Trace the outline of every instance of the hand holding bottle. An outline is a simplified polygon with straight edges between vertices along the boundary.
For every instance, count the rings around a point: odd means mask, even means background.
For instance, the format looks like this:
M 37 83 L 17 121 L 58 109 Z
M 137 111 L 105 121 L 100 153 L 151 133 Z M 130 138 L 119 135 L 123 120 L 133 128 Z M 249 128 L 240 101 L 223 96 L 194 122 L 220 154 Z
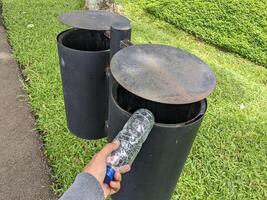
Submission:
M 130 166 L 124 166 L 120 171 L 115 173 L 114 180 L 109 183 L 110 184 L 105 184 L 104 181 L 106 173 L 107 159 L 107 158 L 113 151 L 117 149 L 120 145 L 118 140 L 114 140 L 113 142 L 106 145 L 105 146 L 101 151 L 96 154 L 90 162 L 91 163 L 87 164 L 83 171 L 89 173 L 95 177 L 101 186 L 104 192 L 105 198 L 119 191 L 120 187 L 121 179 L 122 181 L 121 173 L 125 173 L 129 171 L 130 170 Z
M 114 180 L 114 176 L 117 171 L 121 172 L 121 167 L 128 165 L 132 165 L 133 162 L 141 149 L 143 144 L 147 138 L 154 125 L 154 116 L 149 110 L 145 109 L 140 109 L 135 112 L 131 116 L 123 128 L 118 134 L 115 139 L 120 142 L 119 148 L 114 151 L 108 156 L 107 161 L 107 173 L 104 182 L 108 184 Z

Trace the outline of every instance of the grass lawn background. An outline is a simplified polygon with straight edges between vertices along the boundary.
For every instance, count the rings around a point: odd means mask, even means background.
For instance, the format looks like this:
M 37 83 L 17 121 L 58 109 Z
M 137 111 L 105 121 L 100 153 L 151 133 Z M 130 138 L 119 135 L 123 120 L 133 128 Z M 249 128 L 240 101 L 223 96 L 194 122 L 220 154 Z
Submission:
M 181 48 L 194 53 L 210 65 L 216 75 L 218 83 L 216 90 L 209 99 L 209 109 L 184 170 L 177 188 L 172 200 L 183 199 L 266 199 L 267 174 L 266 169 L 267 123 L 267 91 L 266 87 L 267 81 L 267 73 L 266 69 L 236 55 L 222 51 L 195 38 L 167 23 L 147 14 L 139 7 L 131 1 L 119 0 L 125 9 L 125 14 L 132 20 L 133 34 L 133 43 L 154 43 L 167 44 Z M 25 87 L 29 94 L 29 100 L 37 119 L 37 127 L 42 134 L 48 159 L 53 171 L 53 175 L 55 179 L 54 190 L 59 193 L 63 193 L 73 181 L 76 175 L 90 159 L 94 153 L 101 148 L 105 141 L 84 141 L 73 136 L 67 131 L 64 109 L 56 44 L 56 35 L 67 28 L 58 22 L 56 17 L 67 11 L 80 9 L 83 5 L 83 0 L 49 0 L 45 1 L 37 0 L 3 0 L 4 16 L 10 42 L 13 48 L 14 55 L 24 68 L 23 73 L 27 78 Z M 33 24 L 35 27 L 29 28 L 29 24 Z
M 225 49 L 239 54 L 251 60 L 264 65 L 267 67 L 267 2 L 260 0 L 219 0 L 215 1 L 191 0 L 136 0 L 134 1 L 146 9 L 145 10 L 161 19 L 171 23 L 180 28 L 201 38 Z

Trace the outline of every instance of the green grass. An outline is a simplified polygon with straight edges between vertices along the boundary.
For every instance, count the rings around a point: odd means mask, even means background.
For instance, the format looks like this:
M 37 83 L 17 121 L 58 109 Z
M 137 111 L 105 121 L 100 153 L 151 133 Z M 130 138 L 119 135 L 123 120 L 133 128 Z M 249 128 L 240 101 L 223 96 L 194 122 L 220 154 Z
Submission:
M 259 0 L 211 0 L 207 1 L 199 0 L 138 0 L 134 2 L 138 2 L 148 12 L 180 28 L 224 49 L 237 53 L 244 57 L 261 64 L 267 67 L 267 2 Z
M 154 17 L 147 14 L 135 4 L 125 0 L 120 0 L 125 9 L 125 14 L 132 20 L 133 34 L 133 42 L 138 43 L 156 43 L 167 44 L 181 48 L 194 53 L 210 65 L 216 75 L 218 84 L 216 89 L 209 99 L 209 108 L 202 126 L 173 197 L 173 200 L 182 199 L 248 199 L 266 199 L 267 175 L 266 169 L 267 123 L 267 69 L 253 63 L 236 55 L 222 51 L 195 38 L 167 23 L 161 21 Z M 56 192 L 61 193 L 65 191 L 72 182 L 75 176 L 90 159 L 93 154 L 104 144 L 105 140 L 86 142 L 71 135 L 66 127 L 64 108 L 56 46 L 56 34 L 67 28 L 59 23 L 55 17 L 69 10 L 74 10 L 82 7 L 82 0 L 49 0 L 45 1 L 37 0 L 3 0 L 4 16 L 10 41 L 16 58 L 24 67 L 23 73 L 27 76 L 26 88 L 29 93 L 29 99 L 37 119 L 37 126 L 42 133 L 46 151 L 56 181 L 53 187 Z M 27 24 L 34 24 L 34 28 L 27 28 Z M 240 104 L 244 104 L 245 108 L 241 109 Z

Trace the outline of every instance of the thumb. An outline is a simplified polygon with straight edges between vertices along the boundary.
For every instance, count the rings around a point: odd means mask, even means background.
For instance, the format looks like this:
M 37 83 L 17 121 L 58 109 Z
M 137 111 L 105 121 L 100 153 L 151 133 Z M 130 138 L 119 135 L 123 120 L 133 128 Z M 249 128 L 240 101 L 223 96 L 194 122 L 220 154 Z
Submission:
M 115 140 L 111 143 L 106 144 L 103 148 L 99 153 L 100 154 L 105 157 L 107 157 L 114 151 L 118 148 L 120 144 L 119 140 Z

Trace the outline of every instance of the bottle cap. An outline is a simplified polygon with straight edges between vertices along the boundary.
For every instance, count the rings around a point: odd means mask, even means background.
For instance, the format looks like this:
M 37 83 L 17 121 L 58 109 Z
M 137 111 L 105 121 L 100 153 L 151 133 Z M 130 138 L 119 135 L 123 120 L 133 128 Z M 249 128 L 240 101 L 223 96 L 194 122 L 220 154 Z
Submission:
M 106 170 L 106 174 L 105 178 L 104 183 L 108 184 L 115 179 L 114 178 L 116 172 L 111 166 L 107 165 Z

